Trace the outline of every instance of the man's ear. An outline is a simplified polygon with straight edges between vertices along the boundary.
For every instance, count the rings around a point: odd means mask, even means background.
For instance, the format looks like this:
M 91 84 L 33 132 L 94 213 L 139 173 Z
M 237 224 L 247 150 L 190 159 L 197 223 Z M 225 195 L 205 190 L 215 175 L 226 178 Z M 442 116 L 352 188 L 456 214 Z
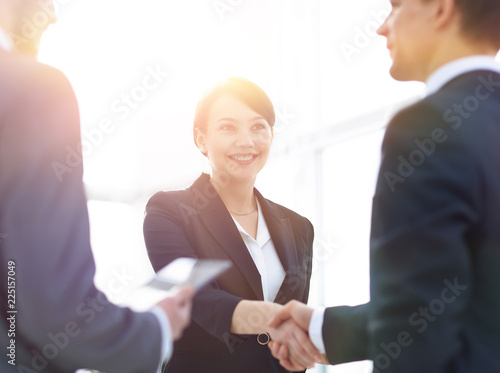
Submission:
M 433 14 L 435 27 L 440 29 L 445 27 L 449 27 L 452 22 L 459 22 L 458 18 L 459 14 L 456 7 L 455 0 L 433 0 L 435 8 Z M 433 6 L 432 3 L 428 5 Z
M 196 145 L 201 152 L 202 152 L 205 156 L 207 152 L 206 145 L 206 141 L 205 134 L 198 128 L 194 128 L 193 131 L 194 140 Z

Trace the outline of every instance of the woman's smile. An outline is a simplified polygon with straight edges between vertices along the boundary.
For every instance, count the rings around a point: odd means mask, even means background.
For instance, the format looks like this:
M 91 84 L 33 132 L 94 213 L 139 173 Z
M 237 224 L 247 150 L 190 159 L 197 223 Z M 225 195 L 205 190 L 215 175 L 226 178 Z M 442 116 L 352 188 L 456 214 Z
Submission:
M 258 156 L 258 154 L 235 154 L 227 156 L 232 160 L 237 162 L 240 164 L 249 164 L 253 162 Z

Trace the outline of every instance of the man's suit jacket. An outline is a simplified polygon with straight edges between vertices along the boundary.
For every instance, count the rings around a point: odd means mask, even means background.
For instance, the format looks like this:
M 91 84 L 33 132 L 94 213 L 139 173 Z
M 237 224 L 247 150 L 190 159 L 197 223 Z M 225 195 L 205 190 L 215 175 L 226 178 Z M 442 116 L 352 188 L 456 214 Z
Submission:
M 207 174 L 203 174 L 192 186 L 186 190 L 156 193 L 147 204 L 144 226 L 145 240 L 151 262 L 156 271 L 178 257 L 189 257 L 232 260 L 233 266 L 208 286 L 198 292 L 194 299 L 191 324 L 179 341 L 175 343 L 174 354 L 168 365 L 167 372 L 191 373 L 204 371 L 209 372 L 281 372 L 285 371 L 272 356 L 267 346 L 258 345 L 255 335 L 234 335 L 230 333 L 232 313 L 240 300 L 264 300 L 260 275 L 229 213 L 211 183 Z M 307 303 L 312 260 L 313 227 L 307 219 L 282 206 L 265 199 L 255 190 L 272 239 L 287 275 L 275 301 L 282 304 L 293 298 Z
M 436 373 L 453 372 L 500 372 L 500 240 L 500 75 L 490 71 L 473 71 L 455 78 L 437 92 L 398 113 L 389 124 L 382 146 L 382 159 L 373 205 L 371 241 L 371 302 L 357 307 L 330 308 L 326 311 L 323 333 L 329 360 L 334 363 L 371 358 L 374 362 L 374 372 Z
M 0 242 L 1 304 L 0 343 L 2 347 L 1 372 L 71 372 L 81 368 L 92 368 L 107 372 L 154 372 L 160 360 L 161 335 L 158 321 L 152 313 L 139 314 L 110 304 L 93 283 L 95 268 L 90 246 L 88 214 L 82 179 L 82 162 L 75 154 L 81 149 L 78 111 L 75 97 L 67 79 L 58 71 L 28 58 L 14 55 L 0 49 Z M 11 282 L 9 292 L 7 277 L 15 278 Z M 11 348 L 11 340 L 14 340 L 15 350 Z

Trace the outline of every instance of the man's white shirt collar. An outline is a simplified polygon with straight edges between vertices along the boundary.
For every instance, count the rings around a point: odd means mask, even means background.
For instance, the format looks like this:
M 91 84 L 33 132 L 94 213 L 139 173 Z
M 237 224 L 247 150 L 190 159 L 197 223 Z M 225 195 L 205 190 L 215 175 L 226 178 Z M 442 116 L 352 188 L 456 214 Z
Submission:
M 464 58 L 456 60 L 444 65 L 431 74 L 426 83 L 426 96 L 430 95 L 436 92 L 453 79 L 460 75 L 471 71 L 482 70 L 488 70 L 500 73 L 500 64 L 496 62 L 494 57 L 490 56 L 479 55 Z
M 0 49 L 3 49 L 9 52 L 12 51 L 13 47 L 13 45 L 11 39 L 7 33 L 0 27 Z

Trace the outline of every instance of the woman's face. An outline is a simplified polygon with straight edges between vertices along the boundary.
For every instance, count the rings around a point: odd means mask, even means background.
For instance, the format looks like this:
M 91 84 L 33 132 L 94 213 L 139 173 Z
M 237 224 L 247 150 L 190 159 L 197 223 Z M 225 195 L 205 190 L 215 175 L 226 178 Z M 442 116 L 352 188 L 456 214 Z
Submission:
M 258 172 L 263 168 L 268 158 L 273 137 L 272 129 L 264 117 L 251 109 L 246 105 L 230 95 L 223 95 L 213 103 L 208 116 L 206 133 L 197 130 L 196 136 L 198 145 L 201 151 L 207 155 L 212 171 L 212 177 L 227 178 L 232 181 L 245 182 L 254 181 Z

